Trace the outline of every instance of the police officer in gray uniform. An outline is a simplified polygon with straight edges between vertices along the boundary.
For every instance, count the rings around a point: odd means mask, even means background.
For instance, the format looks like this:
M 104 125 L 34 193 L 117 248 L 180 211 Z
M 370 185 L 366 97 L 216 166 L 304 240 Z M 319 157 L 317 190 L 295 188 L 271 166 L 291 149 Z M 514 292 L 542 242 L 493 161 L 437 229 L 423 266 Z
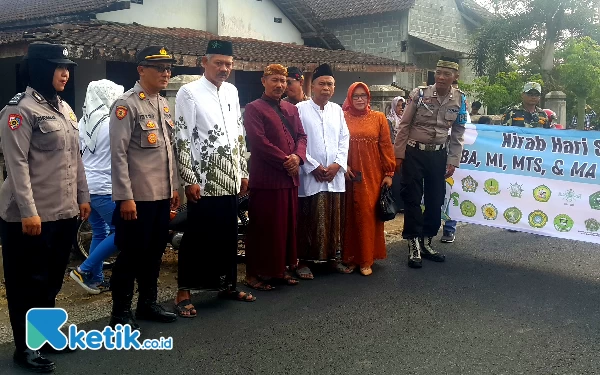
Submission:
M 435 84 L 424 88 L 417 88 L 411 92 L 402 118 L 399 125 L 395 145 L 397 168 L 402 167 L 401 192 L 405 207 L 405 218 L 403 237 L 409 241 L 408 266 L 415 268 L 422 267 L 421 256 L 434 261 L 443 262 L 446 257 L 432 248 L 432 240 L 439 230 L 441 223 L 441 209 L 445 194 L 445 179 L 453 174 L 456 167 L 459 167 L 463 145 L 463 137 L 467 120 L 466 97 L 460 90 L 452 87 L 452 82 L 458 78 L 459 65 L 457 60 L 443 57 L 437 64 L 435 75 Z M 425 213 L 421 208 L 422 198 L 425 205 Z M 449 141 L 448 134 L 451 129 Z
M 161 261 L 168 239 L 168 226 L 170 218 L 170 210 L 175 210 L 179 205 L 177 166 L 175 160 L 173 138 L 174 121 L 167 100 L 158 93 L 167 87 L 174 59 L 164 47 L 152 46 L 137 52 L 139 81 L 113 104 L 109 126 L 110 130 L 112 185 L 112 196 L 116 203 L 113 219 L 115 230 L 115 243 L 120 252 L 115 263 L 111 280 L 113 307 L 110 325 L 114 327 L 118 324 L 130 324 L 132 328 L 139 329 L 131 312 L 134 284 L 137 279 L 139 296 L 135 318 L 163 322 L 176 321 L 176 314 L 167 311 L 157 303 L 157 285 Z
M 0 113 L 0 137 L 7 170 L 7 178 L 0 190 L 0 233 L 9 313 L 16 349 L 13 358 L 17 365 L 36 372 L 49 372 L 54 370 L 55 364 L 37 351 L 28 349 L 26 345 L 26 314 L 30 308 L 51 308 L 55 306 L 55 299 L 61 288 L 77 226 L 77 214 L 86 219 L 90 212 L 90 198 L 79 148 L 78 121 L 71 107 L 57 95 L 62 92 L 69 78 L 69 66 L 77 65 L 68 58 L 68 50 L 63 46 L 44 43 L 35 43 L 30 45 L 22 66 L 23 79 L 29 83 L 26 91 L 13 97 Z M 47 344 L 41 348 L 42 352 L 57 352 Z

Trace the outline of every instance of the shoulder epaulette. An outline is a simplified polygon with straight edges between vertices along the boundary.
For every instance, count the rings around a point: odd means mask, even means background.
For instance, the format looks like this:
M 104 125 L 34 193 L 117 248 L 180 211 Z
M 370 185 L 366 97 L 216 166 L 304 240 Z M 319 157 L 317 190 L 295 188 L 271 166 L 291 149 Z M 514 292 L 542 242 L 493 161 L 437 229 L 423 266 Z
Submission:
M 17 105 L 22 99 L 25 95 L 25 92 L 23 92 L 16 94 L 8 103 L 8 105 Z

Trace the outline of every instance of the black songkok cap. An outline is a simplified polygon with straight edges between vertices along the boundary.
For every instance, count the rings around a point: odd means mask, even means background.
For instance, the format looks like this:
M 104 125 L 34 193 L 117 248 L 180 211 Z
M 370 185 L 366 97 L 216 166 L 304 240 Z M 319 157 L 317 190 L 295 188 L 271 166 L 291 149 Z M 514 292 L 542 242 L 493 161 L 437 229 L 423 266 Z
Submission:
M 32 60 L 45 60 L 55 64 L 64 65 L 77 65 L 76 63 L 68 59 L 69 54 L 68 50 L 65 46 L 57 44 L 43 43 L 33 43 L 28 46 L 26 58 Z
M 322 76 L 329 76 L 334 77 L 333 72 L 331 68 L 328 64 L 322 64 L 314 70 L 312 79 L 313 81 Z
M 207 55 L 211 54 L 215 54 L 227 56 L 233 56 L 233 47 L 232 42 L 228 41 L 218 40 L 209 40 L 208 45 L 206 52 Z
M 299 68 L 295 67 L 289 67 L 287 68 L 288 76 L 289 77 L 299 81 L 300 80 L 304 78 L 303 73 Z
M 174 63 L 176 61 L 173 57 L 167 50 L 165 47 L 159 46 L 150 46 L 145 48 L 138 52 L 136 57 L 138 65 L 144 62 L 151 62 L 155 61 L 166 62 Z

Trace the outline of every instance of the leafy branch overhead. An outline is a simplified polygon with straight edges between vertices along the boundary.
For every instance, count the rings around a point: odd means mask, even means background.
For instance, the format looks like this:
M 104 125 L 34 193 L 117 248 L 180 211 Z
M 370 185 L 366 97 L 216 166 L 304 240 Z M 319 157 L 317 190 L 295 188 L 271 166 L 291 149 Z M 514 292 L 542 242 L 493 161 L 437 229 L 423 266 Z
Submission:
M 569 37 L 578 36 L 586 36 L 599 37 L 598 26 L 596 22 L 596 9 L 600 4 L 600 0 L 494 0 L 493 4 L 498 17 L 494 18 L 483 24 L 474 37 L 474 46 L 471 52 L 474 58 L 473 65 L 478 75 L 489 75 L 493 77 L 496 73 L 508 70 L 509 61 L 515 61 L 518 55 L 525 53 L 527 43 L 533 43 L 542 51 L 541 66 L 542 75 L 545 81 L 549 80 L 549 75 L 553 68 L 556 48 Z

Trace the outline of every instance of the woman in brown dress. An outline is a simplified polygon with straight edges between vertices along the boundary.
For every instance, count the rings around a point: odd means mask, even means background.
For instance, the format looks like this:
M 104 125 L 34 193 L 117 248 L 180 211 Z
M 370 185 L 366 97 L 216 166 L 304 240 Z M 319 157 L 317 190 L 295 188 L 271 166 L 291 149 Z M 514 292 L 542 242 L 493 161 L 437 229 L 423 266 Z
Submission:
M 367 276 L 373 273 L 371 267 L 376 259 L 383 259 L 387 256 L 384 233 L 384 223 L 377 217 L 377 205 L 379 200 L 381 189 L 384 185 L 391 187 L 395 166 L 395 160 L 387 118 L 384 114 L 370 109 L 370 92 L 367 85 L 361 82 L 356 82 L 350 86 L 344 107 L 345 118 L 350 132 L 350 143 L 348 159 L 348 167 L 346 175 L 346 212 L 344 236 L 343 260 L 346 265 L 353 268 L 360 267 L 360 273 Z

